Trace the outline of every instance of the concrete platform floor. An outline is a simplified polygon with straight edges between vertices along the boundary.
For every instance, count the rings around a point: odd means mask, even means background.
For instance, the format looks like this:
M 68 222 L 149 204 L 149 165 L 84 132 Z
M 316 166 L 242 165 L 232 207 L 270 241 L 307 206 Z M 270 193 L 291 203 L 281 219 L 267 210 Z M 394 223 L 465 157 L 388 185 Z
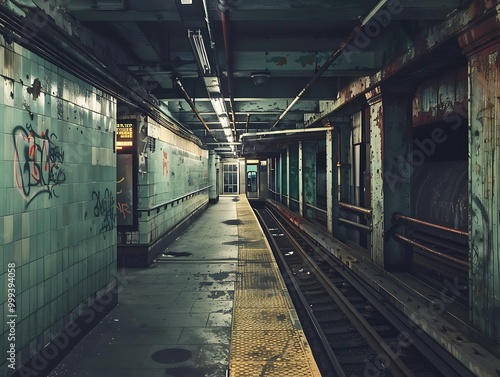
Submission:
M 115 377 L 225 377 L 228 369 L 234 292 L 238 253 L 238 232 L 236 212 L 236 197 L 221 197 L 219 203 L 209 206 L 205 213 L 157 259 L 157 263 L 146 269 L 119 269 L 119 304 L 108 316 L 91 331 L 51 373 L 50 377 L 70 376 Z

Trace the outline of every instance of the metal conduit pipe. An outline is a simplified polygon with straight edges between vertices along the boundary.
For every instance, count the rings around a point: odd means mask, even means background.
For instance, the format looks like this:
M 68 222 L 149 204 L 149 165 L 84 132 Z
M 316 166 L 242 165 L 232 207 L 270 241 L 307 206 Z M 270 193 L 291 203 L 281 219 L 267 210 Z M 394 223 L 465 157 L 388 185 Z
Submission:
M 347 203 L 338 201 L 338 205 L 339 207 L 351 210 L 357 212 L 359 212 L 368 216 L 371 216 L 372 212 L 372 210 L 371 209 L 362 207 Z
M 202 117 L 196 106 L 178 78 L 175 79 L 176 83 L 180 89 L 183 94 L 184 98 L 198 118 L 205 128 L 209 133 L 211 136 L 211 131 L 210 129 Z M 215 142 L 216 141 L 217 141 L 215 137 L 212 136 Z
M 371 232 L 372 230 L 373 229 L 369 226 L 352 221 L 344 218 L 339 217 L 338 220 L 338 221 L 352 226 L 363 230 Z
M 99 89 L 113 96 L 131 107 L 140 109 L 160 122 L 163 116 L 170 122 L 172 130 L 199 144 L 201 143 L 193 138 L 193 133 L 182 125 L 165 115 L 145 92 L 141 93 L 118 79 L 106 69 L 105 65 L 94 56 L 72 41 L 70 37 L 60 33 L 55 25 L 48 19 L 41 27 L 29 17 L 34 16 L 35 10 L 27 10 L 27 17 L 21 20 L 0 8 L 0 34 L 4 35 L 7 39 L 11 39 L 38 54 L 42 57 L 84 80 L 90 82 Z
M 350 44 L 359 33 L 359 29 L 364 27 L 367 23 L 371 21 L 376 14 L 385 6 L 388 0 L 381 0 L 369 13 L 363 20 L 360 25 L 355 27 L 347 37 L 340 45 L 338 49 L 331 54 L 326 61 L 315 73 L 310 80 L 299 93 L 291 102 L 288 106 L 278 118 L 270 129 L 273 129 L 284 117 L 293 107 L 302 96 L 317 80 L 328 68 L 336 59 L 340 57 L 346 47 L 348 47 Z
M 334 127 L 322 127 L 318 128 L 314 128 L 294 129 L 274 131 L 266 131 L 251 133 L 245 133 L 241 135 L 241 139 L 254 136 L 271 136 L 279 134 L 287 134 L 306 133 L 315 132 L 330 131 L 334 129 Z
M 445 254 L 422 244 L 406 237 L 398 233 L 394 233 L 394 238 L 395 238 L 411 245 L 429 253 L 456 264 L 460 265 L 469 269 L 469 265 L 468 261 L 462 260 L 449 255 Z
M 221 18 L 225 51 L 225 55 L 227 66 L 227 72 L 228 88 L 230 108 L 232 118 L 233 130 L 233 135 L 236 141 L 236 118 L 234 101 L 233 78 L 233 54 L 231 38 L 229 20 L 229 15 L 227 11 L 221 12 Z
M 468 232 L 436 224 L 421 220 L 402 215 L 398 213 L 397 213 L 393 216 L 398 220 L 402 220 L 410 223 L 417 224 L 437 229 L 456 234 L 461 236 L 468 237 Z

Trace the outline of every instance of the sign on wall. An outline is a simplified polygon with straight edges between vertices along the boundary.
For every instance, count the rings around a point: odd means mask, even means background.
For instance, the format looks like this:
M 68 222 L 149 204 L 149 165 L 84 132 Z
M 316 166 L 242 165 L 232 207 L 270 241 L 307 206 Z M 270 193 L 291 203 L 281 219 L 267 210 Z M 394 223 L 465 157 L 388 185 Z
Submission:
M 125 119 L 116 123 L 116 127 L 117 171 L 116 201 L 117 211 L 117 226 L 119 231 L 129 231 L 137 229 L 137 212 L 136 207 L 137 195 L 136 170 L 137 172 L 136 161 L 137 152 L 136 145 L 136 129 L 137 121 L 134 119 Z

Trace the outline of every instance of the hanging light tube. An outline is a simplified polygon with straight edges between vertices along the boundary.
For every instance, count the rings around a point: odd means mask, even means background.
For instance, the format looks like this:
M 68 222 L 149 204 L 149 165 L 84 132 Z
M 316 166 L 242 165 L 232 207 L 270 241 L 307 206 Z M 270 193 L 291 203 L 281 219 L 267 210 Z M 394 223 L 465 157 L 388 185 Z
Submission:
M 211 97 L 210 100 L 214 109 L 215 113 L 216 111 L 217 116 L 226 115 L 227 118 L 227 111 L 225 106 L 224 99 L 220 97 Z
M 188 37 L 190 41 L 198 64 L 203 76 L 211 73 L 212 71 L 210 63 L 208 56 L 203 39 L 203 37 L 200 29 L 194 30 L 188 29 Z

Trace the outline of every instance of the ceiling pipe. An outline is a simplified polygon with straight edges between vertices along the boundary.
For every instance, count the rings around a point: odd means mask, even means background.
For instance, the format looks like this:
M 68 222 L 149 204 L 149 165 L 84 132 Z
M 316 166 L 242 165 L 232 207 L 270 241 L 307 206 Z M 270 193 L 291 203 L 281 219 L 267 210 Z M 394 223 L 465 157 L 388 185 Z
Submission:
M 217 141 L 217 140 L 212 134 L 212 132 L 202 117 L 196 106 L 194 102 L 189 95 L 178 78 L 176 78 L 175 81 L 178 86 L 183 94 L 184 98 L 205 128 L 215 141 Z
M 245 130 L 247 133 L 249 128 L 250 114 L 247 114 L 246 122 L 245 126 Z
M 223 34 L 226 63 L 227 65 L 227 72 L 228 88 L 230 108 L 232 119 L 233 131 L 235 141 L 237 137 L 236 130 L 236 118 L 234 101 L 233 78 L 233 53 L 230 30 L 229 12 L 227 10 L 221 13 L 221 19 Z
M 167 114 L 161 109 L 159 101 L 147 93 L 145 89 L 137 82 L 134 88 L 131 84 L 125 83 L 116 76 L 117 71 L 108 70 L 104 64 L 94 54 L 90 54 L 84 47 L 76 44 L 70 36 L 60 32 L 60 30 L 50 18 L 41 26 L 36 20 L 36 12 L 32 9 L 26 8 L 26 18 L 22 20 L 11 11 L 4 11 L 4 7 L 0 5 L 0 35 L 9 38 L 79 78 L 83 80 L 92 82 L 95 87 L 113 96 L 124 103 L 128 108 L 141 110 L 167 128 L 178 134 L 180 134 L 198 144 L 202 144 L 201 140 L 194 136 L 193 132 Z
M 255 136 L 271 136 L 279 134 L 291 134 L 302 133 L 321 132 L 330 131 L 334 129 L 333 125 L 326 127 L 310 128 L 292 129 L 286 130 L 270 131 L 266 131 L 251 133 L 246 133 L 242 134 L 240 139 L 242 140 L 245 138 Z
M 278 118 L 270 129 L 272 129 L 277 126 L 277 125 L 292 108 L 302 96 L 316 81 L 329 67 L 343 52 L 345 48 L 349 46 L 349 45 L 359 33 L 360 29 L 364 27 L 367 23 L 371 21 L 376 14 L 386 5 L 389 0 L 381 0 L 368 14 L 363 20 L 360 25 L 355 27 L 347 37 L 340 45 L 337 50 L 332 53 L 328 58 L 324 64 L 317 70 L 310 80 L 299 93 L 291 102 L 288 106 Z

